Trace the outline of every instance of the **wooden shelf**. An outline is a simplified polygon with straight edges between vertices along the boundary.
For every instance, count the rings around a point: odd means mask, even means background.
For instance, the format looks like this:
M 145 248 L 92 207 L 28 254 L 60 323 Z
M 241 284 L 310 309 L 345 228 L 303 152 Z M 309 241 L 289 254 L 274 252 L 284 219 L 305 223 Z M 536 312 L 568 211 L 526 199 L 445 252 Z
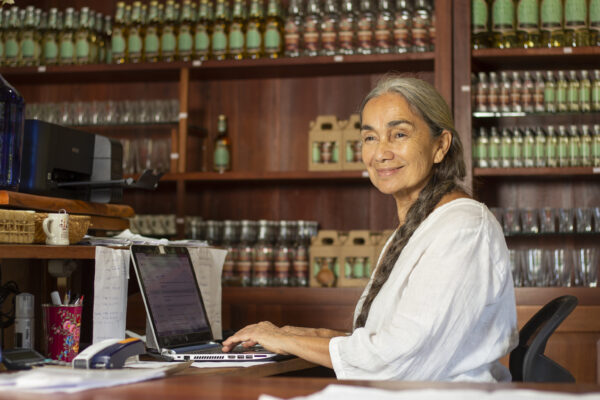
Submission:
M 210 182 L 252 181 L 257 182 L 266 181 L 341 181 L 363 181 L 368 180 L 368 175 L 366 171 L 286 171 L 279 172 L 274 171 L 265 171 L 261 172 L 227 172 L 223 173 L 207 172 L 171 173 L 167 173 L 161 177 L 161 181 Z
M 600 167 L 561 167 L 559 168 L 474 168 L 473 176 L 478 177 L 528 177 L 532 176 L 539 177 L 551 177 L 578 176 L 596 176 L 600 177 Z
M 600 47 L 583 47 L 579 48 L 567 47 L 562 48 L 510 49 L 481 49 L 472 51 L 472 59 L 475 65 L 483 69 L 536 69 L 540 70 L 545 69 L 559 69 L 563 68 L 578 69 L 583 69 L 598 68 L 598 60 L 600 56 Z
M 542 117 L 546 118 L 551 117 L 565 117 L 570 118 L 579 117 L 583 115 L 590 116 L 588 117 L 596 119 L 600 118 L 600 112 L 585 112 L 587 113 L 580 112 L 576 113 L 570 112 L 557 112 L 553 113 L 549 112 L 529 113 L 521 112 L 474 112 L 473 117 L 477 119 L 498 118 L 517 118 L 538 117 Z
M 0 259 L 81 259 L 95 259 L 95 246 L 57 246 L 25 244 L 0 244 Z

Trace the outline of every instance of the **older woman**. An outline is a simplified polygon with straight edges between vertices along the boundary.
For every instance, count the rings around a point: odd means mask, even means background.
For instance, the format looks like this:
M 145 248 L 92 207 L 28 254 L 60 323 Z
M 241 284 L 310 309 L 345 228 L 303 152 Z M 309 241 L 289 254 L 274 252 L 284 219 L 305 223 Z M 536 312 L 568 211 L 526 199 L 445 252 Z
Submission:
M 270 350 L 284 354 L 291 354 L 334 369 L 338 379 L 382 379 L 479 381 L 490 382 L 511 380 L 509 371 L 497 361 L 509 353 L 518 341 L 515 301 L 507 249 L 501 228 L 486 206 L 471 199 L 458 184 L 465 174 L 461 142 L 454 127 L 450 111 L 444 100 L 431 85 L 418 79 L 389 76 L 380 81 L 364 100 L 360 111 L 363 162 L 375 187 L 395 199 L 399 222 L 398 229 L 386 244 L 375 270 L 356 307 L 354 329 L 351 334 L 324 329 L 285 327 L 279 328 L 266 321 L 245 327 L 224 342 L 225 352 L 241 342 L 248 346 L 258 343 Z

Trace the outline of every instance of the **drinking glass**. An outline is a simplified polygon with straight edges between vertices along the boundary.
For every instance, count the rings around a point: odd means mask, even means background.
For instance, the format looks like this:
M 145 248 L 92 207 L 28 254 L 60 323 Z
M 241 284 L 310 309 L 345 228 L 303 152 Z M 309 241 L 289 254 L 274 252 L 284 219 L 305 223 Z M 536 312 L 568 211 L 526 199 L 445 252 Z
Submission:
M 177 99 L 170 99 L 172 100 L 167 100 L 168 104 L 169 114 L 169 118 L 167 119 L 171 122 L 176 123 L 179 121 L 179 100 Z
M 113 125 L 118 123 L 119 119 L 117 107 L 117 103 L 116 102 L 112 100 L 108 100 L 105 104 L 104 113 L 104 117 L 103 119 L 106 125 Z
M 566 249 L 552 249 L 550 250 L 544 250 L 544 263 L 546 264 L 547 276 L 547 282 L 549 286 L 554 286 L 571 287 L 571 276 L 572 264 L 566 256 Z
M 522 232 L 525 233 L 538 233 L 539 229 L 538 224 L 537 211 L 534 209 L 527 208 L 529 209 L 522 209 L 518 211 L 520 215 Z
M 539 210 L 540 232 L 547 233 L 552 233 L 556 231 L 555 221 L 556 219 L 556 210 L 548 207 L 546 207 Z
M 161 100 L 152 100 L 152 108 L 153 112 L 152 117 L 152 121 L 155 123 L 161 123 L 165 122 L 165 115 L 166 111 L 164 106 L 164 102 Z
M 503 218 L 503 229 L 505 234 L 509 234 L 520 233 L 521 229 L 519 222 L 518 214 L 517 209 L 509 207 L 504 209 Z
M 546 273 L 542 259 L 542 249 L 529 249 L 525 251 L 525 280 L 526 286 L 535 286 L 539 287 L 546 286 Z
M 140 173 L 147 169 L 151 169 L 151 158 L 153 142 L 151 138 L 141 138 L 134 141 L 134 150 L 136 165 L 136 172 Z
M 592 232 L 592 208 L 587 208 L 579 207 L 575 209 L 576 221 L 576 228 L 577 232 Z
M 573 251 L 574 257 L 574 286 L 580 286 L 597 287 L 598 283 L 598 248 L 578 248 Z
M 593 218 L 594 222 L 595 232 L 600 232 L 600 207 L 593 207 L 592 210 Z
M 66 102 L 60 102 L 58 107 L 59 107 L 58 121 L 57 119 L 58 124 L 65 126 L 69 126 L 72 125 L 72 116 L 71 112 L 72 112 L 70 103 Z
M 574 231 L 574 210 L 570 208 L 559 208 L 558 210 L 559 228 L 559 232 L 564 233 L 569 233 Z
M 511 269 L 513 279 L 514 287 L 519 287 L 523 286 L 522 260 L 521 260 L 523 253 L 519 250 L 509 249 L 509 261 Z
M 157 139 L 153 141 L 151 149 L 151 168 L 156 169 L 160 171 L 168 171 L 170 162 L 170 139 Z
M 92 125 L 102 125 L 104 122 L 104 113 L 103 106 L 104 106 L 103 102 L 98 101 L 94 100 L 91 104 L 90 117 L 89 123 Z

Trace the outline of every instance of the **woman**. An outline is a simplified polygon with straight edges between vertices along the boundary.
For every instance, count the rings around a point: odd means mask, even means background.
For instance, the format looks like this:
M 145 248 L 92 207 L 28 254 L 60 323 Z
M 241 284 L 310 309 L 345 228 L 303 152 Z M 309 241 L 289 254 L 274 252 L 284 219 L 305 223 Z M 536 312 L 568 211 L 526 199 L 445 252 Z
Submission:
M 364 100 L 360 110 L 361 122 L 362 156 L 372 182 L 381 192 L 392 195 L 397 205 L 399 227 L 386 244 L 372 277 L 356 307 L 354 329 L 351 334 L 324 329 L 289 327 L 279 328 L 268 322 L 247 326 L 223 342 L 225 352 L 242 341 L 247 347 L 257 343 L 274 352 L 294 355 L 334 369 L 339 379 L 382 379 L 480 381 L 490 382 L 510 380 L 510 372 L 497 361 L 516 346 L 518 339 L 514 293 L 507 249 L 501 228 L 486 206 L 471 199 L 457 183 L 466 175 L 460 139 L 454 128 L 450 110 L 442 98 L 430 84 L 417 79 L 391 76 L 383 79 Z

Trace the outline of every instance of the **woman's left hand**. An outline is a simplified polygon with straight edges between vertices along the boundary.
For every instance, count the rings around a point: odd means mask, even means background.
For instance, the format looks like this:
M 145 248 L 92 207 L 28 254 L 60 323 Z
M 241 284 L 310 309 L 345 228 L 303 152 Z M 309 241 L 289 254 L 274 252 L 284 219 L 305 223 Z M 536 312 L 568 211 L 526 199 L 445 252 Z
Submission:
M 279 328 L 270 322 L 264 321 L 256 324 L 249 325 L 243 328 L 227 339 L 223 343 L 223 351 L 228 352 L 236 346 L 241 343 L 243 347 L 250 347 L 259 344 L 269 351 L 280 354 L 289 354 L 283 348 L 283 339 L 289 335 L 280 328 Z

